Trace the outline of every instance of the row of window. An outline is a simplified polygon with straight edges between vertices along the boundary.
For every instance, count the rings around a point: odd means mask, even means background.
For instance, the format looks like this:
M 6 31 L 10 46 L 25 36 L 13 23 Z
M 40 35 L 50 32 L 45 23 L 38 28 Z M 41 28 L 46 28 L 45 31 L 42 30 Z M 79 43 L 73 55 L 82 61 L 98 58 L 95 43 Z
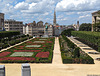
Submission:
M 7 26 L 12 27 L 23 27 L 23 25 L 5 25 L 5 27 L 9 27 Z

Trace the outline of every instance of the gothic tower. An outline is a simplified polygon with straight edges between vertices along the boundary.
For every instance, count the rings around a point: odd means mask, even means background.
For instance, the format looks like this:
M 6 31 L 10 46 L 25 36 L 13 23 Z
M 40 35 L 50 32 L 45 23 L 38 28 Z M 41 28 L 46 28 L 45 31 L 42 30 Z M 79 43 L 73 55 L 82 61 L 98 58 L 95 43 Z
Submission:
M 54 8 L 54 16 L 53 25 L 56 26 L 56 10 Z

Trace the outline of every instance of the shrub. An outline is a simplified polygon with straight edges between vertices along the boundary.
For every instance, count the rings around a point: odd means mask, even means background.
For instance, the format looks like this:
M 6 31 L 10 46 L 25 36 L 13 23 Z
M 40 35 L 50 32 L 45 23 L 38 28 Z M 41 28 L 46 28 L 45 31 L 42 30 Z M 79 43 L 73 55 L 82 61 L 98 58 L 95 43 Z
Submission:
M 76 47 L 74 51 L 74 58 L 78 57 L 79 59 L 80 55 L 80 48 L 78 47 Z

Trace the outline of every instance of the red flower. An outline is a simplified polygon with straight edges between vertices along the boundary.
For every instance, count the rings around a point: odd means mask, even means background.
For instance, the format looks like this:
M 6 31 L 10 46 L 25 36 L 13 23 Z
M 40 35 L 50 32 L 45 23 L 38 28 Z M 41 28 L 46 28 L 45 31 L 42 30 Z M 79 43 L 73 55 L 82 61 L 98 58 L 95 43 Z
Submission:
M 31 60 L 35 60 L 35 58 L 31 57 L 3 57 L 5 58 L 0 58 L 0 61 L 5 60 L 26 60 L 30 61 Z
M 49 52 L 40 52 L 35 56 L 37 57 L 44 58 L 48 58 L 49 56 Z
M 6 56 L 12 52 L 2 52 L 1 54 L 0 52 L 0 57 Z
M 25 46 L 18 46 L 22 48 L 23 47 Z
M 40 50 L 14 50 L 14 52 L 38 52 L 42 50 Z

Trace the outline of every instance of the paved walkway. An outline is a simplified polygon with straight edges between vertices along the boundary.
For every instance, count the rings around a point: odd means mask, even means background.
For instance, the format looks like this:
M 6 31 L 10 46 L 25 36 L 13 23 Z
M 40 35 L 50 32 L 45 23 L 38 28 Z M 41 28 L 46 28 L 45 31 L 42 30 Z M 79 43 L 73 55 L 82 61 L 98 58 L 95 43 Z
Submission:
M 62 64 L 61 59 L 59 48 L 59 42 L 57 37 L 55 40 L 55 43 L 54 54 L 53 63 L 51 64 L 42 64 L 30 63 L 31 69 L 31 76 L 86 76 L 91 75 L 91 76 L 95 75 L 96 76 L 100 76 L 100 61 L 95 62 L 97 61 L 94 62 L 97 64 Z M 21 76 L 21 64 L 0 64 L 1 65 L 5 65 L 6 69 L 6 76 Z M 58 57 L 60 58 L 57 58 Z
M 52 64 L 62 64 L 61 54 L 60 50 L 59 39 L 57 36 L 55 39 L 54 51 L 53 56 L 53 60 Z

